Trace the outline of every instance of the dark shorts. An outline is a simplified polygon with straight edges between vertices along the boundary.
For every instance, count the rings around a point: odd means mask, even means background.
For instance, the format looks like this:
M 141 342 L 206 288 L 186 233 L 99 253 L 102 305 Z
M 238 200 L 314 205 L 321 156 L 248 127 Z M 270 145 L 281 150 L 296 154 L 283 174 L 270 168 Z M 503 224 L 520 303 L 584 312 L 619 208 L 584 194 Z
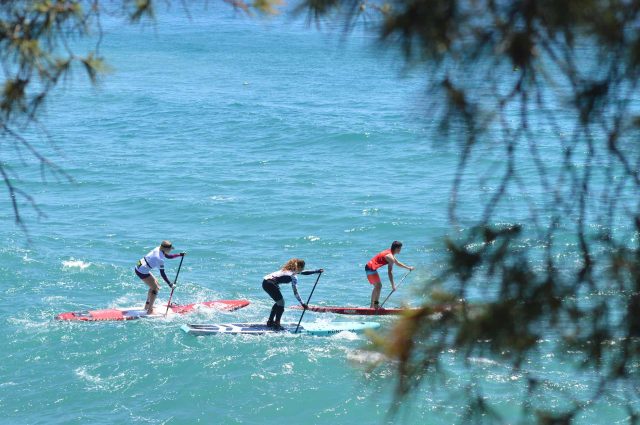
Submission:
M 277 302 L 283 299 L 283 297 L 279 288 L 277 284 L 274 282 L 270 280 L 263 280 L 262 285 L 262 287 L 269 295 L 275 302 Z
M 134 268 L 134 270 L 136 274 L 139 278 L 143 280 L 151 276 L 151 274 L 145 274 L 138 271 L 137 268 Z

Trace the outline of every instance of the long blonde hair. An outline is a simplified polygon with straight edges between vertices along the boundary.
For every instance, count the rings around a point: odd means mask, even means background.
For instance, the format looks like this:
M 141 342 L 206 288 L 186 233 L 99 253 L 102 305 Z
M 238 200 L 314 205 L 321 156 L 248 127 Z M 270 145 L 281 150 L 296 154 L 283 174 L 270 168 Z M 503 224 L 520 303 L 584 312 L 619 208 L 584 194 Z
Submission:
M 296 273 L 303 270 L 305 266 L 305 261 L 301 259 L 295 258 L 291 258 L 284 266 L 283 264 L 282 270 L 286 270 L 296 272 Z

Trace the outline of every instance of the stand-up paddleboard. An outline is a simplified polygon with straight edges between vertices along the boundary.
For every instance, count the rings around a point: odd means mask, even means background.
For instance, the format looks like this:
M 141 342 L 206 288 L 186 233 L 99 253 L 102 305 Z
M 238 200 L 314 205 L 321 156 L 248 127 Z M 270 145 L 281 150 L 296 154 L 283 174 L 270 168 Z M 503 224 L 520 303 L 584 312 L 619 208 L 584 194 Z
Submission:
M 381 308 L 376 309 L 363 307 L 335 306 L 317 306 L 309 305 L 307 310 L 312 312 L 325 313 L 331 313 L 349 315 L 365 315 L 370 316 L 393 315 L 398 315 L 410 311 L 416 310 L 418 309 L 396 308 L 389 309 Z M 303 306 L 295 305 L 290 308 L 301 310 Z
M 178 314 L 187 314 L 202 308 L 206 308 L 224 311 L 232 311 L 248 306 L 250 301 L 244 300 L 217 300 L 183 305 L 173 304 L 172 303 L 167 312 L 167 305 L 162 303 L 154 305 L 154 314 L 150 315 L 141 307 L 123 308 L 116 308 L 100 310 L 94 310 L 62 313 L 56 316 L 57 320 L 84 321 L 115 321 L 130 320 L 144 318 L 160 318 L 165 317 L 165 310 L 167 313 L 167 317 Z
M 258 335 L 274 333 L 294 333 L 296 329 L 297 323 L 289 323 L 281 325 L 285 328 L 283 331 L 276 331 L 272 328 L 268 327 L 263 323 L 238 323 L 234 324 L 188 324 L 181 327 L 184 332 L 198 336 L 221 334 L 243 334 Z M 330 323 L 301 323 L 297 333 L 300 333 L 321 336 L 326 336 L 336 334 L 345 331 L 359 333 L 363 332 L 368 329 L 375 329 L 379 328 L 380 324 L 375 322 L 332 322 Z

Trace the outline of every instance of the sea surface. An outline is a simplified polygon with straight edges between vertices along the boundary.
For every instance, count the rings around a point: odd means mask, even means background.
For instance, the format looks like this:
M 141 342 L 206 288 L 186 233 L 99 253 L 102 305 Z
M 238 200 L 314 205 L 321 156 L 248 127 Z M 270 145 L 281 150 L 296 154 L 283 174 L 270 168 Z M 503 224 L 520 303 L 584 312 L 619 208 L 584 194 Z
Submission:
M 433 130 L 437 124 L 424 110 L 426 74 L 406 68 L 398 51 L 380 48 L 375 34 L 360 29 L 346 37 L 340 28 L 307 26 L 304 19 L 249 17 L 218 3 L 185 11 L 179 7 L 159 10 L 154 24 L 130 25 L 106 16 L 100 50 L 112 70 L 93 88 L 79 70 L 53 93 L 39 119 L 43 130 L 25 129 L 25 135 L 70 177 L 42 172 L 26 151 L 11 153 L 7 139 L 2 148 L 17 171 L 19 187 L 34 198 L 43 216 L 23 201 L 20 209 L 27 231 L 15 225 L 7 193 L 0 195 L 0 409 L 1 424 L 375 424 L 379 423 L 450 424 L 464 417 L 462 392 L 472 377 L 512 424 L 517 419 L 526 381 L 498 359 L 470 358 L 474 373 L 470 377 L 461 354 L 451 353 L 445 380 L 421 387 L 392 417 L 388 413 L 394 401 L 395 371 L 392 364 L 370 367 L 380 356 L 367 351 L 368 338 L 348 332 L 330 337 L 278 336 L 193 337 L 180 331 L 182 323 L 265 321 L 273 303 L 261 287 L 262 278 L 295 256 L 306 260 L 308 268 L 325 268 L 311 300 L 311 304 L 368 306 L 371 290 L 362 269 L 370 257 L 399 239 L 405 244 L 399 260 L 417 267 L 386 305 L 419 304 L 420 282 L 443 267 L 443 238 L 450 229 L 447 209 L 458 156 L 457 148 L 439 142 Z M 219 299 L 249 299 L 251 306 L 233 313 L 207 312 L 166 320 L 101 323 L 60 323 L 53 318 L 59 312 L 144 304 L 147 287 L 132 273 L 136 261 L 166 238 L 186 254 L 173 300 L 182 303 Z M 571 378 L 569 365 L 544 351 L 532 367 L 545 371 L 558 392 L 588 395 L 590 382 Z M 588 409 L 578 423 L 619 423 L 628 416 L 614 393 Z M 306 313 L 304 321 L 331 322 L 355 318 Z M 299 289 L 306 300 L 316 276 L 300 276 Z M 289 287 L 282 286 L 287 306 L 297 304 Z M 179 260 L 167 261 L 167 274 L 174 279 Z M 287 309 L 283 321 L 298 321 L 300 312 Z M 461 214 L 474 214 L 475 204 L 461 205 Z M 373 318 L 388 330 L 394 318 Z M 383 272 L 383 298 L 391 290 Z M 159 299 L 167 300 L 169 290 L 163 284 Z M 543 403 L 556 403 L 553 390 Z M 79 41 L 73 46 L 81 52 L 86 45 Z

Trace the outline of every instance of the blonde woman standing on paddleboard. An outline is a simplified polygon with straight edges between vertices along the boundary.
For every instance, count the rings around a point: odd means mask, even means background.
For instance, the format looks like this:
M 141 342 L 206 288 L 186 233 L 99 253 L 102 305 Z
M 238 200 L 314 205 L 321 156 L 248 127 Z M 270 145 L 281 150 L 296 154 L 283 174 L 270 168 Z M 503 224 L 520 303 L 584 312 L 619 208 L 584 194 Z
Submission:
M 151 273 L 151 269 L 159 268 L 161 276 L 170 288 L 173 288 L 173 285 L 166 275 L 164 269 L 164 260 L 185 256 L 184 252 L 177 254 L 169 254 L 174 247 L 170 241 L 164 240 L 160 245 L 148 253 L 138 261 L 134 270 L 137 276 L 149 287 L 147 300 L 145 304 L 145 309 L 148 314 L 153 314 L 153 308 L 158 292 L 160 288 L 156 279 Z
M 365 273 L 370 284 L 374 286 L 372 291 L 370 308 L 379 308 L 379 299 L 382 287 L 381 280 L 377 270 L 382 267 L 388 265 L 388 276 L 394 292 L 396 288 L 393 276 L 393 265 L 396 264 L 401 267 L 411 271 L 415 267 L 408 266 L 397 260 L 396 255 L 400 253 L 402 248 L 402 243 L 398 241 L 394 241 L 389 249 L 382 251 L 374 256 L 365 266 Z
M 267 322 L 267 326 L 276 330 L 283 330 L 280 321 L 285 308 L 285 302 L 279 287 L 280 284 L 291 283 L 294 295 L 305 310 L 307 306 L 302 300 L 297 289 L 297 274 L 308 275 L 324 272 L 322 269 L 311 271 L 303 271 L 305 264 L 305 260 L 294 258 L 288 261 L 280 270 L 267 275 L 263 278 L 262 287 L 275 302 L 273 305 L 269 318 Z

